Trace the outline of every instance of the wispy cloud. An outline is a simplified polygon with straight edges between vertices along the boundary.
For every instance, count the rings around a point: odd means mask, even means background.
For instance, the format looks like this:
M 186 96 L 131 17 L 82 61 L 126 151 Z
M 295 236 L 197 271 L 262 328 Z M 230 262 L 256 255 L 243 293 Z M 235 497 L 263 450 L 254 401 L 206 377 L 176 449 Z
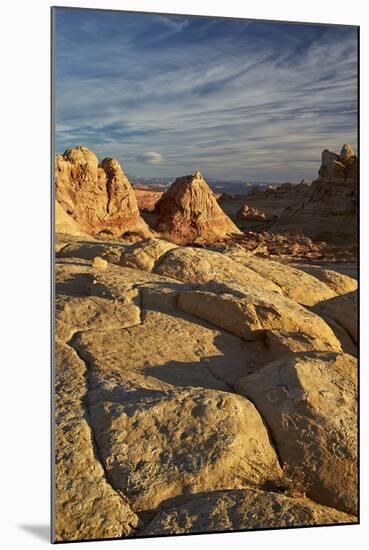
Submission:
M 136 156 L 136 161 L 141 162 L 149 164 L 158 164 L 162 163 L 164 159 L 163 159 L 162 155 L 156 152 L 150 151 L 142 153 Z
M 180 32 L 186 27 L 189 25 L 189 21 L 186 19 L 180 20 L 177 18 L 159 16 L 158 15 L 157 20 L 158 21 L 169 28 L 170 29 L 176 32 Z
M 100 156 L 113 155 L 119 159 L 127 172 L 143 176 L 180 175 L 199 167 L 206 176 L 214 178 L 239 178 L 272 181 L 295 180 L 315 177 L 322 148 L 337 149 L 346 141 L 356 146 L 357 77 L 355 28 L 214 19 L 140 15 L 136 14 L 58 9 L 56 33 L 56 73 L 57 149 L 62 150 L 77 143 L 84 143 Z

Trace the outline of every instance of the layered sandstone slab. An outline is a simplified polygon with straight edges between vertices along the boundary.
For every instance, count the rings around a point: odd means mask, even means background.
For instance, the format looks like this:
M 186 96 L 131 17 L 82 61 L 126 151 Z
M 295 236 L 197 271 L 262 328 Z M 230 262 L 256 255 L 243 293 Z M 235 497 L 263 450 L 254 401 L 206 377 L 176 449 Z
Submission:
M 335 297 L 331 299 L 325 300 L 318 303 L 314 306 L 313 310 L 322 317 L 332 319 L 345 329 L 355 343 L 357 342 L 358 336 L 358 316 L 357 291 L 352 291 L 340 296 Z
M 232 248 L 224 253 L 204 249 L 189 247 L 177 247 L 164 241 L 150 239 L 142 241 L 124 250 L 121 257 L 121 264 L 125 266 L 140 269 L 154 270 L 156 273 L 188 283 L 205 283 L 213 280 L 221 282 L 233 282 L 246 287 L 252 285 L 264 290 L 269 290 L 285 296 L 303 305 L 310 306 L 336 296 L 336 292 L 326 283 L 307 273 L 291 266 L 267 259 L 259 258 L 250 253 L 244 251 L 236 252 Z
M 135 233 L 142 236 L 147 236 L 152 233 L 140 215 L 135 195 L 130 183 L 117 160 L 107 157 L 100 164 L 95 154 L 85 147 L 79 146 L 75 148 L 66 150 L 63 155 L 56 155 L 56 171 L 55 175 L 56 199 L 67 214 L 71 216 L 81 229 L 91 235 L 120 236 L 130 233 Z
M 279 479 L 282 473 L 265 425 L 255 407 L 247 400 L 231 393 L 229 383 L 248 371 L 245 359 L 252 356 L 252 351 L 247 351 L 244 344 L 234 336 L 180 314 L 176 316 L 171 312 L 147 310 L 140 324 L 123 329 L 80 332 L 72 344 L 89 366 L 90 390 L 88 396 L 92 424 L 102 459 L 110 481 L 115 489 L 127 497 L 134 510 L 150 510 L 169 498 L 213 489 L 240 488 L 253 484 L 258 486 L 270 481 Z
M 306 498 L 291 498 L 282 494 L 254 489 L 233 491 L 215 491 L 204 495 L 194 496 L 171 508 L 158 511 L 154 517 L 141 534 L 145 536 L 179 533 L 199 533 L 255 529 L 261 529 L 351 523 L 356 523 L 356 517 L 318 504 Z
M 62 341 L 66 341 L 70 340 L 75 332 L 82 330 L 108 330 L 136 324 L 140 321 L 140 309 L 131 301 L 126 300 L 124 297 L 108 299 L 106 297 L 96 296 L 83 297 L 62 295 L 58 295 L 56 299 L 56 335 Z M 131 291 L 132 296 L 137 295 L 137 292 Z
M 56 252 L 56 258 L 65 258 L 90 260 L 92 261 L 98 256 L 112 264 L 119 264 L 119 263 L 123 248 L 130 246 L 129 243 L 105 241 L 96 240 L 90 237 L 71 241 L 64 235 L 60 235 L 58 241 L 58 248 Z
M 320 280 L 306 272 L 273 260 L 256 257 L 252 254 L 239 253 L 235 254 L 226 252 L 226 254 L 236 262 L 240 263 L 245 268 L 252 270 L 261 276 L 271 281 L 280 288 L 283 295 L 305 306 L 312 306 L 320 301 L 332 298 L 337 295 L 334 291 L 327 283 Z
M 103 466 L 99 460 L 89 420 L 89 412 L 84 402 L 87 391 L 86 368 L 73 349 L 59 342 L 56 347 L 55 369 L 55 537 L 57 541 L 120 537 L 130 534 L 138 523 L 138 518 L 129 505 L 127 500 L 113 489 L 106 478 Z
M 356 362 L 352 356 L 345 354 L 323 353 L 292 354 L 270 364 L 256 373 L 242 379 L 235 385 L 238 392 L 252 400 L 269 426 L 286 474 L 290 477 L 294 485 L 318 502 L 352 514 L 357 514 L 357 453 L 358 449 L 357 430 L 357 371 Z
M 246 399 L 229 393 L 202 389 L 184 389 L 167 392 L 142 389 L 123 393 L 121 399 L 107 400 L 91 404 L 92 417 L 95 433 L 108 476 L 115 488 L 126 495 L 136 510 L 152 510 L 165 500 L 184 494 L 196 493 L 208 490 L 238 488 L 253 485 L 257 486 L 280 477 L 282 472 L 262 419 L 252 403 Z
M 276 293 L 250 286 L 247 290 L 233 283 L 219 283 L 212 281 L 193 290 L 185 290 L 179 294 L 178 303 L 179 308 L 226 330 L 248 341 L 262 339 L 266 340 L 269 351 L 277 352 L 281 355 L 284 351 L 297 351 L 320 350 L 341 351 L 341 346 L 330 327 L 318 316 L 291 300 Z
M 130 267 L 136 269 L 141 269 L 145 271 L 153 271 L 158 260 L 168 251 L 176 248 L 176 245 L 166 241 L 158 239 L 147 239 L 133 245 L 128 249 L 125 249 L 122 253 L 120 261 L 121 265 L 125 267 Z
M 171 186 L 161 197 L 155 206 L 157 217 L 157 230 L 165 234 L 175 242 L 183 244 L 194 242 L 200 243 L 216 241 L 242 233 L 220 207 L 213 193 L 200 172 L 196 170 L 195 174 L 177 178 Z
M 57 531 L 59 539 L 132 536 L 216 530 L 216 524 L 226 529 L 356 522 L 342 510 L 354 513 L 355 474 L 354 469 L 356 410 L 355 382 L 350 375 L 356 360 L 341 352 L 330 321 L 319 308 L 341 297 L 328 285 L 306 272 L 303 280 L 293 271 L 291 283 L 284 283 L 278 267 L 264 259 L 263 270 L 258 271 L 222 253 L 198 248 L 177 246 L 152 238 L 130 245 L 121 241 L 65 240 L 56 257 L 57 321 L 58 352 L 57 404 L 58 489 L 61 495 L 57 505 Z M 281 382 L 267 370 L 275 357 L 288 366 Z M 314 312 L 298 303 L 304 291 L 314 303 Z M 298 463 L 302 460 L 309 477 L 300 479 Z M 292 280 L 303 289 L 294 295 Z M 267 390 L 253 377 L 258 373 Z M 321 349 L 336 349 L 334 353 L 321 353 Z M 294 353 L 313 349 L 313 354 Z M 327 466 L 330 452 L 333 466 Z M 288 449 L 283 457 L 279 447 Z M 93 519 L 82 521 L 82 514 Z
M 302 266 L 298 266 L 298 270 L 299 269 L 313 276 L 323 282 L 332 289 L 335 293 L 339 295 L 343 295 L 353 291 L 357 290 L 358 284 L 356 279 L 347 275 L 338 272 L 331 269 L 327 269 L 322 267 L 306 265 Z
M 241 269 L 237 262 L 220 253 L 201 249 L 186 247 L 179 247 L 167 252 L 158 262 L 155 267 L 155 272 L 181 281 L 187 283 L 205 283 L 213 280 L 235 282 L 243 286 L 247 286 L 251 285 L 281 294 L 281 289 L 269 279 L 262 276 L 246 266 Z

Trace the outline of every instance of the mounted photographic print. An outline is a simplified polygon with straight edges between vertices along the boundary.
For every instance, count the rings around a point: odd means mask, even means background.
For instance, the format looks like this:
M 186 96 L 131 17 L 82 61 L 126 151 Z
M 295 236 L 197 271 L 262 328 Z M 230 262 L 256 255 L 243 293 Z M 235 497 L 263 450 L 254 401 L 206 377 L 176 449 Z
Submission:
M 358 121 L 358 27 L 351 26 L 57 7 L 52 9 L 53 98 L 52 133 L 54 242 L 53 465 L 53 541 L 85 541 L 358 523 L 357 361 Z

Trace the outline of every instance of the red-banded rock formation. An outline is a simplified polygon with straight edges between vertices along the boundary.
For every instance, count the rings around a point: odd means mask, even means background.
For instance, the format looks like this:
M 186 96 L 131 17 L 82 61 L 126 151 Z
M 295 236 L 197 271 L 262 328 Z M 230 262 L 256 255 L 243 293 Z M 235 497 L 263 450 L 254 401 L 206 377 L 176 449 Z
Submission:
M 213 193 L 199 171 L 196 171 L 194 175 L 189 175 L 177 178 L 171 186 L 156 204 L 157 220 L 156 224 L 157 230 L 167 234 L 176 242 L 180 243 L 201 242 L 210 242 L 226 238 L 232 235 L 241 233 L 237 227 L 219 206 Z
M 159 200 L 163 193 L 164 192 L 151 189 L 147 187 L 142 186 L 142 187 L 135 186 L 133 189 L 135 194 L 138 206 L 141 212 L 148 212 L 152 211 L 155 207 L 156 202 Z
M 294 202 L 283 211 L 278 221 L 273 228 L 277 231 L 302 232 L 310 237 L 322 239 L 336 244 L 355 244 L 357 240 L 357 165 L 358 159 L 350 145 L 344 144 L 339 155 L 324 149 L 322 155 L 322 161 L 318 177 L 305 192 L 299 195 Z
M 66 150 L 64 154 L 56 156 L 56 172 L 55 176 L 56 188 L 56 199 L 67 214 L 71 216 L 81 229 L 92 235 L 104 234 L 119 237 L 128 233 L 136 233 L 142 236 L 150 235 L 150 230 L 140 215 L 135 195 L 130 183 L 117 160 L 107 157 L 100 164 L 95 154 L 84 146 L 78 147 Z

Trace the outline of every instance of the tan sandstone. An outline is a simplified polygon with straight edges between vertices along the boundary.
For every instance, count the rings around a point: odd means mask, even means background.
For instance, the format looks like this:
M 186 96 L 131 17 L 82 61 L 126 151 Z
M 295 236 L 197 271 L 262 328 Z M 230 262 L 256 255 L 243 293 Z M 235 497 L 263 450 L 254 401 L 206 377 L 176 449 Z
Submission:
M 232 259 L 220 253 L 207 250 L 188 247 L 179 247 L 167 252 L 161 259 L 155 268 L 155 272 L 181 281 L 187 283 L 205 283 L 213 280 L 234 282 L 244 286 L 252 285 L 281 294 L 281 289 L 276 284 L 247 267 L 241 269 L 238 263 Z
M 238 255 L 240 254 L 233 255 L 231 252 L 230 257 L 240 264 L 272 282 L 279 287 L 283 295 L 305 306 L 312 306 L 320 301 L 336 297 L 336 293 L 326 283 L 319 280 L 315 277 L 303 271 L 276 261 L 268 259 L 258 258 L 250 254 Z
M 64 234 L 76 236 L 88 236 L 78 225 L 72 217 L 67 214 L 59 203 L 55 200 L 55 233 L 60 234 Z
M 313 349 L 320 350 L 341 351 L 341 346 L 331 329 L 321 318 L 289 299 L 275 293 L 251 287 L 247 290 L 238 285 L 229 283 L 225 284 L 212 281 L 195 289 L 181 292 L 178 299 L 178 307 L 186 312 L 206 320 L 248 341 L 266 338 L 269 332 L 276 338 L 281 330 L 285 345 L 290 340 L 284 351 L 291 349 L 298 351 Z M 293 340 L 297 341 L 293 349 Z M 267 340 L 269 347 L 272 342 Z
M 323 282 L 333 290 L 337 294 L 342 295 L 356 290 L 358 286 L 357 280 L 354 278 L 344 274 L 338 272 L 331 269 L 327 269 L 323 267 L 310 265 L 298 265 L 297 268 L 313 276 Z
M 97 256 L 93 259 L 92 263 L 92 267 L 95 269 L 106 269 L 108 265 L 108 261 L 98 256 Z
M 125 267 L 130 267 L 136 269 L 141 269 L 145 271 L 153 271 L 157 261 L 168 251 L 176 247 L 176 245 L 166 241 L 158 239 L 146 239 L 148 240 L 143 240 L 131 246 L 123 252 L 120 261 L 121 265 Z
M 96 155 L 85 147 L 79 146 L 72 149 L 68 149 L 64 154 L 56 156 L 56 171 L 55 176 L 56 198 L 62 207 L 84 231 L 92 235 L 121 236 L 125 234 L 133 233 L 143 236 L 148 236 L 152 233 L 140 215 L 135 195 L 130 183 L 117 160 L 107 157 L 99 164 Z
M 129 505 L 126 499 L 117 493 L 111 486 L 107 480 L 94 443 L 94 436 L 89 423 L 89 413 L 83 402 L 87 393 L 85 365 L 71 348 L 62 344 L 57 344 L 55 362 L 55 534 L 55 539 L 58 541 L 120 537 L 130 534 L 138 522 L 138 518 Z
M 357 453 L 358 449 L 357 432 L 357 368 L 355 358 L 346 354 L 324 353 L 291 354 L 272 363 L 255 373 L 240 380 L 236 385 L 236 389 L 253 401 L 269 426 L 286 474 L 300 490 L 318 502 L 353 514 L 357 514 Z
M 214 390 L 195 389 L 179 390 L 171 392 L 149 391 L 143 389 L 125 393 L 124 399 L 91 403 L 93 422 L 97 440 L 109 478 L 116 489 L 126 494 L 135 510 L 150 510 L 156 507 L 164 500 L 183 494 L 191 494 L 208 490 L 235 488 L 262 484 L 269 480 L 278 479 L 281 473 L 277 458 L 262 419 L 252 403 L 242 397 Z
M 273 227 L 274 231 L 302 232 L 310 237 L 328 241 L 332 243 L 345 244 L 352 246 L 357 242 L 357 170 L 358 160 L 351 146 L 344 144 L 340 155 L 324 150 L 322 154 L 322 159 L 319 176 L 304 193 L 300 194 L 282 213 L 279 219 Z
M 357 343 L 358 335 L 358 316 L 357 291 L 353 291 L 337 297 L 319 302 L 314 306 L 313 311 L 325 318 L 332 319 L 345 329 L 355 343 Z
M 324 313 L 325 305 L 340 298 L 330 286 L 303 271 L 304 280 L 294 273 L 291 277 L 302 286 L 301 292 L 293 295 L 293 285 L 278 278 L 279 268 L 271 264 L 270 273 L 263 265 L 263 274 L 221 253 L 192 247 L 177 247 L 163 240 L 148 239 L 136 244 L 64 236 L 56 257 L 56 332 L 58 343 L 57 360 L 57 534 L 58 540 L 168 534 L 239 528 L 274 527 L 356 522 L 341 510 L 355 513 L 355 380 L 351 379 L 356 360 L 342 353 L 316 353 L 323 349 L 341 349 L 331 329 L 350 337 L 344 328 Z M 294 354 L 289 379 L 276 380 L 270 361 L 276 356 L 289 365 L 286 352 L 310 349 L 316 352 Z M 298 304 L 304 290 L 314 304 L 314 312 Z M 272 391 L 268 398 L 253 377 L 258 373 Z M 104 269 L 95 269 L 91 263 L 97 256 L 108 262 Z M 301 479 L 300 462 L 309 475 Z
M 282 494 L 263 491 L 255 489 L 233 491 L 216 491 L 194 497 L 171 508 L 158 511 L 154 517 L 141 534 L 147 536 L 173 534 L 198 533 L 291 527 L 336 524 L 356 523 L 356 518 L 351 515 L 320 505 L 306 498 L 290 498 Z

